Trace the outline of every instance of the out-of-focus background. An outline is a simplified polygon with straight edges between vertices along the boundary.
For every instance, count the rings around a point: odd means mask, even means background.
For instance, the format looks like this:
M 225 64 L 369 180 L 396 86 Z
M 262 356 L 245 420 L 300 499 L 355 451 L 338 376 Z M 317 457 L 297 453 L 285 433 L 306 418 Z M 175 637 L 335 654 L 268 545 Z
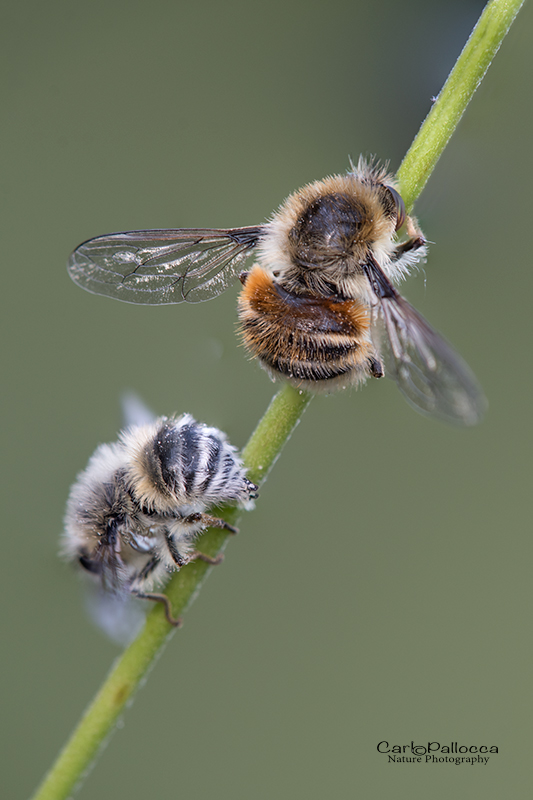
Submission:
M 476 429 L 458 430 L 415 414 L 390 381 L 371 381 L 363 390 L 314 399 L 262 491 L 260 500 L 226 550 L 226 561 L 211 576 L 78 796 L 84 800 L 107 797 L 282 798 L 364 797 L 369 798 L 529 797 L 530 779 L 532 545 L 530 527 L 531 306 L 532 52 L 532 5 L 522 11 L 415 209 L 432 246 L 425 272 L 411 278 L 403 292 L 472 365 L 491 403 L 485 421 Z M 55 554 L 69 486 L 98 443 L 113 440 L 120 425 L 119 395 L 133 389 L 158 413 L 187 412 L 224 430 L 242 447 L 271 398 L 275 387 L 236 343 L 236 288 L 208 304 L 140 308 L 84 293 L 65 274 L 66 256 L 80 241 L 103 233 L 139 228 L 238 226 L 262 223 L 287 194 L 306 182 L 343 171 L 361 153 L 378 155 L 396 169 L 484 5 L 476 1 L 279 2 L 30 2 L 10 6 L 2 27 L 3 77 L 2 206 L 3 514 L 1 574 L 2 709 L 1 778 L 5 797 L 25 799 L 38 784 L 119 652 L 86 618 L 77 577 Z M 438 742 L 500 748 L 487 765 L 391 764 L 375 748 L 382 739 L 394 744 Z

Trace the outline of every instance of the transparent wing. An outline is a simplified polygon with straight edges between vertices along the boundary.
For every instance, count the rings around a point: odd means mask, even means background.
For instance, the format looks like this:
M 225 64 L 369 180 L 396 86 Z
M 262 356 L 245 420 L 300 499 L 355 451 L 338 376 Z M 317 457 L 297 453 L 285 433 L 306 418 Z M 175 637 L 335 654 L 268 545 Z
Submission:
M 85 602 L 86 610 L 93 623 L 102 630 L 111 639 L 117 643 L 125 646 L 131 643 L 142 627 L 146 616 L 146 605 L 140 600 L 127 593 L 115 593 L 106 591 L 101 585 L 89 580 L 90 576 L 84 576 Z
M 418 411 L 456 424 L 473 425 L 480 421 L 486 409 L 486 400 L 477 380 L 465 362 L 451 347 L 403 297 L 382 299 L 377 323 L 378 337 L 386 375 L 393 378 L 408 401 Z
M 171 304 L 185 301 L 199 302 L 219 295 L 231 284 L 242 267 L 242 262 L 254 247 L 262 234 L 262 226 L 233 229 L 188 229 L 135 231 L 101 236 L 83 243 L 71 255 L 68 262 L 68 272 L 76 284 L 93 293 L 104 295 L 128 302 L 142 304 Z
M 124 391 L 121 396 L 121 401 L 123 421 L 123 427 L 126 428 L 151 424 L 156 421 L 157 417 L 149 407 L 145 405 L 141 398 L 134 391 Z
M 486 409 L 487 403 L 480 385 L 468 366 L 454 350 L 394 288 L 376 264 L 370 264 L 366 270 L 370 283 L 379 300 L 374 319 L 373 334 L 384 363 L 386 376 L 393 378 L 410 404 L 420 412 L 455 424 L 473 425 L 480 421 Z

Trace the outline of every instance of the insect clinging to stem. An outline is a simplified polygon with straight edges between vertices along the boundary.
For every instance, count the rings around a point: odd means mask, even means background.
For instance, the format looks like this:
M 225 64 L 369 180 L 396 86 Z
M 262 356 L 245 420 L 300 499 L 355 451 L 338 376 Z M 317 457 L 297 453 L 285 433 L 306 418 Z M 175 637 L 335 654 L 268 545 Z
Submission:
M 327 391 L 364 382 L 369 377 L 393 377 L 410 404 L 424 414 L 460 424 L 476 424 L 484 413 L 486 402 L 479 384 L 462 358 L 399 293 L 394 285 L 427 255 L 426 241 L 414 218 L 408 216 L 393 176 L 381 165 L 361 159 L 346 175 L 337 175 L 307 185 L 290 195 L 265 225 L 230 229 L 182 229 L 135 231 L 101 236 L 81 244 L 70 256 L 68 268 L 73 281 L 89 291 L 128 302 L 144 304 L 166 304 L 203 301 L 221 294 L 238 276 L 243 285 L 237 306 L 244 344 L 273 378 L 281 376 L 297 387 L 312 391 Z M 258 260 L 249 271 L 240 271 L 245 260 L 254 253 Z M 399 239 L 398 232 L 405 227 L 406 236 Z
M 210 507 L 224 503 L 237 503 L 247 507 L 256 496 L 257 486 L 248 479 L 236 450 L 218 429 L 198 423 L 189 414 L 176 418 L 160 418 L 149 424 L 130 426 L 121 433 L 118 441 L 98 446 L 85 470 L 79 474 L 71 489 L 66 511 L 62 550 L 68 559 L 77 563 L 91 576 L 110 601 L 114 598 L 122 600 L 130 596 L 157 601 L 164 604 L 167 620 L 176 626 L 179 622 L 172 617 L 169 600 L 166 595 L 154 590 L 164 586 L 172 573 L 196 558 L 212 563 L 219 563 L 219 558 L 212 559 L 196 550 L 197 536 L 207 527 L 224 528 L 232 532 L 237 531 L 223 520 L 208 513 Z

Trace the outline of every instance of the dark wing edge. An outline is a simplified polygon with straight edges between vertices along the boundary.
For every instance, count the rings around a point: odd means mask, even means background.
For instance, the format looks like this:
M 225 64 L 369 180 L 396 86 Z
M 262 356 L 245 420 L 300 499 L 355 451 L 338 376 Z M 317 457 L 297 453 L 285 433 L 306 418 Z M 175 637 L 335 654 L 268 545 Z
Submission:
M 91 293 L 112 297 L 126 302 L 151 305 L 172 304 L 183 302 L 200 302 L 217 296 L 228 288 L 242 268 L 242 262 L 248 257 L 263 233 L 263 225 L 233 229 L 181 229 L 134 231 L 104 235 L 84 242 L 75 249 L 69 258 L 67 267 L 70 276 L 75 283 Z

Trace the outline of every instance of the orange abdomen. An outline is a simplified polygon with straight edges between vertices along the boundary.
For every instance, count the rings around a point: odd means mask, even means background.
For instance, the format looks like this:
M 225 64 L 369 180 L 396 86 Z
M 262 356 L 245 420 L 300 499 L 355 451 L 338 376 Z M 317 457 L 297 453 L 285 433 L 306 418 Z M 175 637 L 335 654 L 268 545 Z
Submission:
M 334 387 L 328 382 L 347 384 L 364 380 L 372 370 L 375 360 L 369 337 L 370 320 L 367 308 L 359 301 L 299 295 L 287 291 L 273 280 L 267 271 L 256 265 L 245 278 L 238 304 L 238 309 L 244 343 L 248 350 L 271 372 L 280 374 L 297 385 L 313 389 Z

